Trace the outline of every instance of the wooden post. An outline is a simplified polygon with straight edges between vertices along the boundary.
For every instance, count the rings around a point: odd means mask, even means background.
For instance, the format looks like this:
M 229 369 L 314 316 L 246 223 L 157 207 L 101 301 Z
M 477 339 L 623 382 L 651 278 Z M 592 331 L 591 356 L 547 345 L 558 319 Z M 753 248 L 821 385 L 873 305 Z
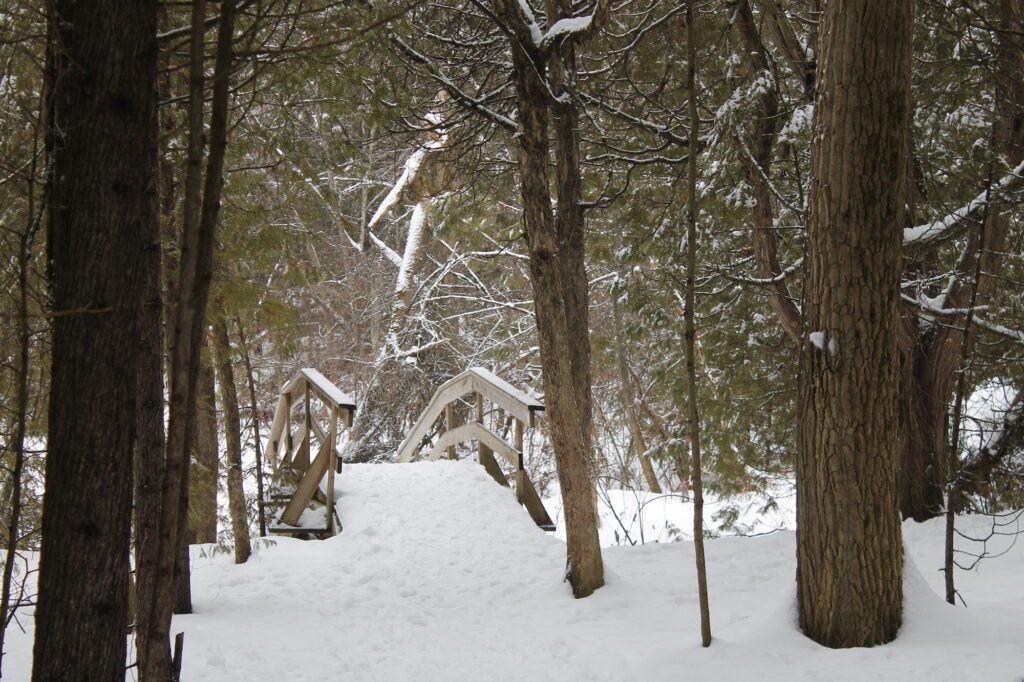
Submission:
M 524 463 L 524 454 L 523 450 L 524 444 L 524 425 L 521 420 L 515 419 L 515 449 L 518 454 L 518 465 L 516 475 L 516 489 L 517 501 L 521 504 L 525 504 L 526 499 L 523 480 L 525 476 Z
M 455 428 L 454 419 L 454 411 L 450 402 L 445 405 L 445 430 L 449 431 Z M 453 460 L 457 459 L 456 447 L 453 445 L 447 449 L 447 453 L 448 459 Z
M 507 481 L 502 483 L 505 478 L 501 468 L 495 460 L 495 452 L 478 440 L 476 442 L 476 459 L 480 462 L 490 475 L 494 476 L 495 480 L 504 485 L 508 485 Z M 476 391 L 476 423 L 486 428 L 483 423 L 483 393 Z
M 540 497 L 524 469 L 519 469 L 516 474 L 517 478 L 517 499 L 526 509 L 536 524 L 541 528 L 548 531 L 554 530 L 555 525 L 548 514 Z
M 284 456 L 280 458 L 280 464 L 292 465 L 293 450 L 294 444 L 293 442 L 291 420 L 292 420 L 292 402 L 290 393 L 286 393 L 281 397 L 284 399 L 286 407 L 284 428 L 285 434 L 285 452 Z
M 310 444 L 313 434 L 310 411 L 311 391 L 307 381 L 302 383 L 305 389 L 304 398 L 304 423 L 305 437 L 300 445 L 300 449 L 297 460 L 297 468 L 301 471 L 305 472 L 309 469 L 310 461 Z
M 326 529 L 331 536 L 335 533 L 334 522 L 334 479 L 337 462 L 336 440 L 337 438 L 339 410 L 338 406 L 332 406 L 331 413 L 331 423 L 328 437 L 329 439 L 329 456 L 327 474 L 326 499 Z
M 503 486 L 511 487 L 501 468 L 495 458 L 491 449 L 481 444 L 479 454 L 480 463 L 482 464 L 489 475 L 497 482 Z

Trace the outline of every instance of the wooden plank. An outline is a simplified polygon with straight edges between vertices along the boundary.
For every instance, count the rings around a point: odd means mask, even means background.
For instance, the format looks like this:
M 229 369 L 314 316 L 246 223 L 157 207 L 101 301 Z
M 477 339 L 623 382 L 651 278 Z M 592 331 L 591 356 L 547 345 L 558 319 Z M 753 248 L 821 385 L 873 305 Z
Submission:
M 528 409 L 536 411 L 544 411 L 544 405 L 540 401 L 484 368 L 478 367 L 468 368 L 467 372 L 472 373 L 490 386 L 496 392 L 505 394 L 511 401 L 525 405 Z
M 535 426 L 535 412 L 544 410 L 543 404 L 487 371 L 480 368 L 472 368 L 467 372 L 471 373 L 473 389 L 483 394 L 489 401 L 507 411 L 531 426 Z
M 306 391 L 304 397 L 304 406 L 303 425 L 304 437 L 299 446 L 299 450 L 296 456 L 296 468 L 304 471 L 308 470 L 310 461 L 310 443 L 312 439 L 312 432 L 311 423 L 312 419 L 310 409 L 310 393 Z
M 290 434 L 290 438 L 295 445 L 293 452 L 286 456 L 282 463 L 288 465 L 292 468 L 299 471 L 306 471 L 308 468 L 308 461 L 303 465 L 300 455 L 304 447 L 306 447 L 306 441 L 308 434 L 304 425 L 299 429 L 298 434 Z
M 327 405 L 354 411 L 356 407 L 355 401 L 341 390 L 317 370 L 312 368 L 304 368 L 299 371 Z
M 464 373 L 442 385 L 431 399 L 426 408 L 400 446 L 398 452 L 398 462 L 406 462 L 410 460 L 431 427 L 443 411 L 445 405 L 462 396 L 472 391 L 471 385 L 471 375 Z
M 284 394 L 281 396 L 285 406 L 285 419 L 284 423 L 285 437 L 285 451 L 283 457 L 280 458 L 280 462 L 290 464 L 293 456 L 293 449 L 294 445 L 292 436 L 291 421 L 291 414 L 292 404 L 290 395 Z
M 288 394 L 288 395 L 292 396 L 293 400 L 298 398 L 305 390 L 305 376 L 300 373 L 296 374 L 293 378 L 289 380 L 281 390 L 282 395 Z
M 281 522 L 291 526 L 296 526 L 303 511 L 311 501 L 328 467 L 329 459 L 329 442 L 325 442 L 320 448 L 314 460 L 300 481 L 293 496 L 281 516 Z
M 268 444 L 265 450 L 272 465 L 276 465 L 279 452 L 279 447 L 281 436 L 287 422 L 287 411 L 286 402 L 283 397 L 279 397 L 271 427 L 268 437 Z
M 445 428 L 447 432 L 455 428 L 454 417 L 454 411 L 451 403 L 447 403 L 444 408 L 445 414 Z M 456 447 L 452 446 L 447 449 L 447 454 L 449 459 L 453 460 L 457 459 Z
M 334 534 L 334 480 L 337 456 L 336 446 L 337 428 L 339 413 L 339 407 L 335 405 L 331 407 L 331 425 L 327 442 L 329 446 L 327 474 L 327 484 L 325 494 L 327 503 L 326 508 L 326 523 L 327 529 L 330 533 Z
M 536 524 L 544 530 L 554 530 L 555 526 L 547 512 L 532 482 L 524 469 L 519 469 L 516 474 L 517 479 L 516 492 L 518 501 L 524 506 Z
M 439 440 L 434 444 L 429 457 L 429 461 L 436 461 L 449 446 L 472 439 L 476 439 L 491 449 L 492 452 L 502 455 L 512 466 L 518 467 L 519 457 L 517 452 L 509 445 L 488 430 L 481 424 L 477 422 L 469 422 L 443 434 Z
M 523 466 L 524 440 L 524 426 L 522 421 L 515 419 L 515 435 L 514 446 L 519 455 L 519 463 L 517 468 L 522 470 Z
M 328 437 L 327 433 L 323 427 L 315 417 L 311 417 L 310 422 L 314 433 L 319 443 L 323 443 Z
M 480 368 L 471 368 L 442 385 L 433 396 L 424 411 L 398 449 L 398 462 L 408 462 L 434 423 L 443 412 L 445 405 L 473 391 L 481 393 L 489 400 L 525 423 L 533 426 L 535 422 L 535 412 L 543 409 L 543 404 L 495 376 L 489 372 Z
M 478 445 L 478 459 L 480 463 L 491 477 L 500 484 L 506 487 L 511 487 L 502 470 L 496 461 L 490 448 L 480 442 Z

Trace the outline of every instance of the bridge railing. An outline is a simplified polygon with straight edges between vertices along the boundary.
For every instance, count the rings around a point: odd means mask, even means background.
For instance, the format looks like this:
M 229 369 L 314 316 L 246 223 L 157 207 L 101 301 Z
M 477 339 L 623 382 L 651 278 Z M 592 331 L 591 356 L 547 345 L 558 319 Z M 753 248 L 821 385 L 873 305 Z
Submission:
M 337 440 L 340 426 L 351 427 L 356 403 L 319 372 L 311 368 L 303 368 L 282 388 L 268 440 L 267 457 L 274 464 L 277 501 L 286 503 L 280 517 L 281 526 L 272 529 L 280 532 L 288 527 L 333 535 L 336 530 L 334 526 L 334 476 L 339 467 Z M 301 515 L 314 498 L 326 474 L 327 480 L 324 498 L 326 518 L 325 528 L 298 528 Z M 312 399 L 318 400 L 329 415 L 327 428 L 323 426 L 314 414 Z M 301 401 L 303 408 L 303 422 L 297 432 L 293 430 L 293 410 Z M 311 458 L 312 446 L 315 441 L 318 445 L 315 456 Z M 285 484 L 286 478 L 294 480 L 294 489 Z
M 515 469 L 517 499 L 527 510 L 537 525 L 546 530 L 554 530 L 554 525 L 525 469 L 523 459 L 524 430 L 536 426 L 536 414 L 544 410 L 544 404 L 483 368 L 470 368 L 444 384 L 437 390 L 418 420 L 399 447 L 398 462 L 407 462 L 419 457 L 420 452 L 429 442 L 431 446 L 427 459 L 431 461 L 437 460 L 446 452 L 453 460 L 456 456 L 455 445 L 470 440 L 476 440 L 478 459 L 485 469 L 497 482 L 506 487 L 511 485 L 493 455 L 498 454 Z M 484 400 L 514 418 L 514 440 L 511 445 L 502 437 L 490 430 L 485 424 Z M 469 394 L 475 394 L 477 420 L 456 426 L 454 405 Z M 438 434 L 435 424 L 443 414 L 445 420 L 436 440 L 430 443 L 434 434 Z

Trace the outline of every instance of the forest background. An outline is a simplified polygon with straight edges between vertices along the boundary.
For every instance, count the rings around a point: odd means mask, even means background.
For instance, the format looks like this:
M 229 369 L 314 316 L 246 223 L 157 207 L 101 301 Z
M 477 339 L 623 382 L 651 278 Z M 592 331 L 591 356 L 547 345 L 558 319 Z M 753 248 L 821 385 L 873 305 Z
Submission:
M 228 51 L 218 50 L 218 3 L 203 10 L 204 32 L 192 31 L 194 5 L 165 3 L 158 30 L 162 295 L 173 300 L 186 207 L 189 129 L 197 93 L 214 109 L 216 73 L 226 73 L 224 184 L 220 201 L 189 484 L 191 540 L 232 539 L 216 491 L 244 448 L 256 451 L 258 427 L 269 424 L 277 391 L 298 367 L 315 367 L 357 398 L 357 419 L 344 459 L 357 462 L 388 461 L 437 386 L 469 366 L 482 366 L 538 394 L 544 394 L 514 144 L 518 111 L 501 24 L 479 3 L 413 3 L 407 6 L 275 1 L 238 3 Z M 697 356 L 706 485 L 717 494 L 758 491 L 771 495 L 794 478 L 798 350 L 811 339 L 801 325 L 819 3 L 762 0 L 702 3 L 695 66 L 699 140 L 690 146 L 684 5 L 648 0 L 616 4 L 604 25 L 575 56 L 573 79 L 563 85 L 579 130 L 579 204 L 585 223 L 595 471 L 604 488 L 638 488 L 689 495 L 691 476 L 684 328 L 687 187 L 693 179 L 698 207 Z M 911 150 L 907 167 L 901 314 L 901 512 L 920 521 L 947 510 L 997 512 L 1022 506 L 1024 258 L 1021 165 L 1024 160 L 1024 77 L 1020 3 L 923 0 L 915 5 Z M 45 261 L 47 16 L 34 4 L 8 0 L 0 4 L 0 278 L 0 432 L 4 470 L 0 501 L 12 549 L 38 548 L 46 448 L 51 312 Z M 551 446 L 541 438 L 528 463 L 542 492 L 556 480 Z M 6 561 L 3 613 L 9 623 L 19 594 L 16 551 Z M 188 72 L 197 33 L 208 79 L 197 92 Z M 250 484 L 239 506 L 255 530 L 259 503 Z M 563 7 L 575 17 L 588 7 Z

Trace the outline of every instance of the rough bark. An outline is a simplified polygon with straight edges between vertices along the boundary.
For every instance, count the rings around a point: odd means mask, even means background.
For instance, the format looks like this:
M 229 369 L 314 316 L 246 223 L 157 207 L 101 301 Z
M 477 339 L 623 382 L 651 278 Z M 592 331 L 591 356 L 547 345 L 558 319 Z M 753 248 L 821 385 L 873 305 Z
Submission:
M 574 198 L 579 196 L 578 143 L 568 139 L 575 134 L 572 115 L 564 109 L 558 113 L 556 171 L 559 196 L 559 218 L 553 216 L 548 174 L 550 106 L 547 59 L 522 25 L 521 10 L 515 0 L 500 0 L 497 13 L 524 38 L 510 38 L 518 116 L 516 151 L 532 286 L 548 416 L 565 513 L 567 541 L 567 574 L 576 597 L 586 597 L 603 584 L 603 567 L 598 534 L 590 447 L 590 415 L 589 384 L 589 344 L 586 311 L 586 281 L 582 247 L 582 215 Z M 560 71 L 571 56 L 563 53 L 558 64 Z
M 235 562 L 239 564 L 246 562 L 251 554 L 251 550 L 246 506 L 242 476 L 242 460 L 241 427 L 237 394 L 233 368 L 230 355 L 231 344 L 226 319 L 221 315 L 213 322 L 214 342 L 218 381 L 221 392 L 221 400 L 226 447 L 227 485 L 230 513 L 234 543 Z
M 163 301 L 163 275 L 168 261 L 162 252 L 161 237 L 159 233 L 153 236 L 143 268 L 147 277 L 145 288 L 146 305 L 143 310 L 141 342 L 144 355 L 138 376 L 139 402 L 137 416 L 138 435 L 134 453 L 135 559 L 134 633 L 137 641 L 146 641 L 146 619 L 139 617 L 139 605 L 152 602 L 154 591 L 155 549 L 157 545 L 161 495 L 164 477 L 165 420 L 164 401 L 164 322 L 166 311 Z M 160 129 L 158 153 L 160 234 L 173 232 L 175 223 L 174 169 L 169 159 L 168 140 L 176 122 L 165 106 L 158 113 Z M 161 50 L 158 56 L 158 100 L 168 99 L 170 91 L 170 77 L 166 69 L 167 54 Z M 158 29 L 166 29 L 166 11 L 160 9 Z
M 138 389 L 134 380 L 141 367 L 138 339 L 146 286 L 147 253 L 158 231 L 156 196 L 156 34 L 157 4 L 152 2 L 83 3 L 57 0 L 49 6 L 53 46 L 52 180 L 49 209 L 49 245 L 51 297 L 54 312 L 48 446 L 33 672 L 35 682 L 78 680 L 123 680 L 125 671 L 133 457 L 136 429 Z
M 923 521 L 940 514 L 944 510 L 943 491 L 949 477 L 946 461 L 946 416 L 955 380 L 960 336 L 955 324 L 938 329 L 922 327 L 918 309 L 905 305 L 901 306 L 902 328 L 900 339 L 901 365 L 900 409 L 902 443 L 899 476 L 900 507 L 903 517 Z M 774 216 L 770 186 L 773 146 L 781 123 L 776 92 L 771 86 L 759 93 L 760 115 L 754 124 L 747 174 L 754 196 L 752 242 L 762 278 L 777 279 L 781 273 L 772 225 Z M 998 62 L 997 77 L 1003 97 L 997 97 L 995 132 L 999 153 L 1012 168 L 1014 159 L 1020 163 L 1023 131 L 1020 123 L 1022 66 L 1019 42 L 1002 40 Z M 816 61 L 795 42 L 776 0 L 756 0 L 793 75 L 801 84 L 805 97 L 813 91 Z M 984 272 L 994 274 L 983 278 L 979 291 L 980 300 L 988 300 L 998 280 L 997 276 L 1005 250 L 1007 231 L 996 225 L 986 229 L 986 245 L 972 244 L 963 263 L 965 272 L 972 271 L 971 262 L 981 254 Z M 737 0 L 734 17 L 743 45 L 743 54 L 752 78 L 768 73 L 769 57 L 747 0 Z M 800 311 L 792 303 L 783 279 L 768 284 L 770 306 L 791 338 L 799 343 Z M 1019 35 L 1019 6 L 1012 0 L 1000 6 L 1001 23 L 1017 21 L 1018 28 L 1008 28 L 1001 36 Z M 957 287 L 949 303 L 949 308 L 965 306 L 966 287 Z M 987 219 L 999 223 L 1005 219 L 1005 211 L 993 211 Z M 908 185 L 908 206 L 913 206 L 918 190 Z M 814 25 L 808 44 L 816 45 Z M 907 171 L 913 176 L 913 165 L 908 156 Z
M 190 540 L 196 543 L 217 543 L 217 495 L 219 468 L 216 391 L 215 376 L 210 342 L 206 342 L 202 353 L 196 414 L 196 428 L 190 467 L 189 501 L 190 507 Z
M 183 565 L 180 560 L 187 523 L 188 506 L 187 483 L 200 361 L 199 351 L 212 272 L 212 253 L 222 186 L 227 133 L 227 118 L 235 9 L 235 0 L 222 1 L 217 35 L 209 130 L 210 150 L 204 179 L 202 174 L 204 77 L 203 73 L 205 5 L 204 0 L 194 0 L 192 17 L 190 88 L 188 165 L 186 176 L 177 291 L 169 337 L 169 366 L 170 398 L 165 477 L 153 570 L 154 589 L 151 604 L 139 603 L 140 618 L 146 618 L 145 641 L 137 641 L 140 679 L 144 682 L 166 680 L 170 675 L 170 625 L 177 591 L 175 586 Z
M 591 383 L 591 348 L 589 332 L 589 281 L 586 270 L 584 217 L 582 207 L 579 138 L 579 110 L 568 89 L 576 77 L 576 41 L 566 40 L 551 50 L 548 68 L 550 90 L 555 99 L 551 103 L 551 121 L 554 134 L 556 206 L 554 222 L 561 281 L 560 291 L 569 335 L 569 360 L 572 370 L 573 389 L 580 419 L 585 451 L 592 457 L 593 425 Z M 567 17 L 573 14 L 570 0 L 547 0 L 548 17 Z
M 870 646 L 894 639 L 902 618 L 902 550 L 896 481 L 899 453 L 899 367 L 897 306 L 902 265 L 902 227 L 905 194 L 906 138 L 909 126 L 912 1 L 848 0 L 826 4 L 821 26 L 819 88 L 815 110 L 805 292 L 805 316 L 798 397 L 797 518 L 798 595 L 800 628 L 813 640 L 830 647 Z

